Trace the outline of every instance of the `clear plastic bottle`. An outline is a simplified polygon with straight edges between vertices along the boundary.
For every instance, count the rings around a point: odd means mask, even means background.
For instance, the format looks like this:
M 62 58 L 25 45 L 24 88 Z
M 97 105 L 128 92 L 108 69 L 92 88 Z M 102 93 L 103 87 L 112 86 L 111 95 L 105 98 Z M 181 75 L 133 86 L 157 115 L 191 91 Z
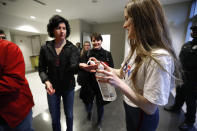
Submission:
M 106 101 L 114 101 L 116 99 L 117 95 L 114 87 L 112 86 L 108 83 L 99 82 L 97 79 L 97 81 L 102 95 L 103 100 Z M 99 64 L 98 69 L 100 70 L 104 70 L 104 66 L 101 64 Z M 96 75 L 98 76 L 102 76 L 105 75 L 97 72 L 96 72 Z M 96 64 L 92 61 L 88 61 L 92 64 Z

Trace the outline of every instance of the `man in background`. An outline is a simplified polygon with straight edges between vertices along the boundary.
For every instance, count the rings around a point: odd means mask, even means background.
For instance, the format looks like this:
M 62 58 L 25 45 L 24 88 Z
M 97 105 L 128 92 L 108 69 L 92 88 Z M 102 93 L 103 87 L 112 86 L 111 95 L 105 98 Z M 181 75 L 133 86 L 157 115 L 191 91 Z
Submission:
M 196 109 L 197 89 L 197 76 L 196 78 L 197 72 L 197 28 L 197 24 L 191 27 L 191 36 L 193 39 L 193 40 L 188 42 L 183 45 L 179 56 L 180 57 L 180 61 L 183 69 L 183 75 L 182 73 L 183 79 L 183 84 L 177 87 L 176 90 L 175 103 L 171 106 L 163 108 L 167 111 L 175 112 L 179 112 L 185 101 L 187 106 L 186 110 L 184 122 L 180 124 L 179 129 L 182 130 L 186 131 L 193 127 L 194 123 L 195 123 L 196 113 Z

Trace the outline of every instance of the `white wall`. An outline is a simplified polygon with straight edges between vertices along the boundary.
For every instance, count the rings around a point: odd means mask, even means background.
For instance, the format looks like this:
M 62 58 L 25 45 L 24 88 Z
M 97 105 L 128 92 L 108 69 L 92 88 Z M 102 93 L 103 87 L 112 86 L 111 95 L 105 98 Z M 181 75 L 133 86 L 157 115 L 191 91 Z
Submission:
M 25 69 L 26 73 L 28 71 L 32 71 L 33 69 L 31 64 L 30 57 L 31 56 L 33 55 L 32 52 L 31 38 L 26 36 L 15 35 L 13 36 L 14 38 L 14 43 L 16 43 L 18 45 L 22 52 L 24 57 L 25 64 L 26 70 Z
M 83 32 L 82 34 L 83 40 L 83 44 L 86 40 L 87 41 L 91 42 L 91 37 L 90 39 L 91 33 L 85 32 Z
M 79 19 L 75 19 L 77 20 L 71 20 L 69 21 L 71 28 L 71 34 L 68 39 L 74 44 L 78 42 L 82 42 L 82 36 L 83 32 L 89 33 L 96 32 L 103 34 L 110 34 L 111 36 L 111 45 L 110 49 L 113 57 L 114 59 L 115 67 L 120 67 L 120 63 L 121 64 L 124 57 L 125 44 L 125 40 L 127 39 L 125 35 L 125 30 L 122 28 L 123 22 L 115 22 L 111 23 L 101 24 L 92 25 L 83 21 Z M 175 49 L 177 54 L 179 54 L 180 49 L 183 43 L 184 43 L 185 33 L 188 20 L 187 18 L 189 9 L 191 2 L 186 2 L 177 4 L 169 5 L 165 5 L 164 8 L 166 12 L 166 15 L 168 19 L 172 38 Z M 17 30 L 19 26 L 25 25 L 29 25 L 33 27 L 38 33 L 47 35 L 47 31 L 46 29 L 47 23 L 40 23 L 13 16 L 7 15 L 6 16 L 0 13 L 0 19 L 1 17 L 0 26 L 8 29 L 7 35 L 8 33 L 9 35 L 9 29 L 12 29 Z M 48 40 L 47 36 L 43 36 L 42 38 L 41 36 L 41 44 L 44 44 L 46 39 Z M 38 53 L 37 51 L 36 54 Z
M 0 23 L 0 27 L 6 31 L 7 30 L 6 34 L 9 40 L 11 41 L 10 34 L 9 36 L 10 31 L 8 30 L 15 30 L 24 31 L 46 35 L 47 33 L 48 35 L 47 30 L 47 24 L 49 23 L 42 23 L 25 19 L 23 18 L 18 17 L 9 15 L 7 15 L 0 13 L 0 19 L 1 17 Z M 78 19 L 74 20 L 70 20 L 69 23 L 71 27 L 71 33 L 67 40 L 70 40 L 74 44 L 78 42 L 82 42 L 82 35 L 81 30 L 88 30 L 89 32 L 89 25 L 82 21 Z M 51 40 L 51 38 L 46 39 L 49 40 Z M 82 26 L 83 24 L 83 28 Z
M 26 19 L 14 16 L 2 14 L 0 11 L 0 19 L 1 17 L 0 23 L 0 27 L 7 29 L 14 30 L 20 30 L 24 31 L 37 33 L 42 34 L 47 34 L 47 24 L 49 23 L 42 23 Z M 71 20 L 69 21 L 71 28 L 71 34 L 68 39 L 75 44 L 77 42 L 81 42 L 81 20 L 77 19 L 75 20 Z M 86 26 L 86 27 L 90 28 L 87 26 Z M 84 23 L 83 25 L 85 25 Z M 9 40 L 11 40 L 10 38 Z M 9 36 L 8 37 L 9 39 Z
M 93 25 L 86 22 L 82 20 L 81 21 L 80 25 L 81 29 L 81 39 L 82 37 L 81 43 L 82 43 L 86 41 L 87 41 L 91 42 L 90 37 L 90 36 L 92 33 L 93 29 Z
M 102 44 L 102 48 L 108 51 L 111 51 L 110 47 L 111 43 L 110 41 L 111 37 L 111 35 L 109 34 L 104 34 L 106 35 L 102 35 L 103 40 Z
M 190 11 L 191 2 L 184 2 L 182 3 L 175 4 L 169 5 L 165 5 L 164 8 L 169 25 L 171 36 L 175 51 L 177 55 L 179 54 L 181 47 L 185 41 L 186 31 L 188 20 L 188 18 Z
M 41 45 L 45 44 L 45 41 L 50 40 L 52 40 L 52 38 L 48 37 L 47 30 L 47 23 L 41 23 L 14 16 L 8 15 L 7 15 L 0 13 L 0 19 L 1 17 L 0 24 L 0 28 L 3 29 L 6 34 L 8 40 L 13 42 L 19 45 L 19 47 L 22 51 L 24 58 L 26 66 L 26 72 L 31 71 L 33 70 L 30 59 L 30 56 L 35 55 L 39 55 L 40 47 Z M 68 39 L 74 44 L 77 42 L 81 42 L 81 20 L 77 19 L 79 20 L 72 20 L 68 22 L 70 22 L 71 30 L 71 34 Z M 23 27 L 23 31 L 27 31 L 25 32 L 29 35 L 28 36 L 20 35 L 22 28 L 20 27 Z M 11 30 L 14 30 L 15 33 L 11 35 L 10 34 Z M 87 23 L 87 25 L 84 22 L 83 25 L 86 25 L 87 29 L 89 28 Z M 35 35 L 35 33 L 40 34 L 42 35 Z M 20 32 L 20 33 L 17 33 L 17 29 Z M 32 36 L 31 34 L 32 31 Z
M 86 22 L 82 20 L 80 20 L 80 24 L 81 32 L 83 32 L 92 33 L 93 27 L 93 25 Z
M 168 5 L 166 5 L 165 4 L 164 9 L 166 16 L 170 31 L 170 35 L 172 39 L 172 41 L 175 51 L 178 57 L 182 45 L 184 44 L 186 34 L 186 30 L 188 22 L 188 17 L 190 9 L 191 2 L 184 2 L 183 3 Z M 125 37 L 125 54 L 127 54 L 129 52 L 129 48 L 127 34 Z
M 68 40 L 70 40 L 74 45 L 78 42 L 81 42 L 81 31 L 80 24 L 80 20 L 70 20 L 69 23 L 71 28 L 71 32 L 69 38 L 68 36 Z
M 43 34 L 46 34 L 47 33 L 46 29 L 46 25 L 45 23 L 41 23 L 39 22 L 33 21 L 18 17 L 9 15 L 2 14 L 0 11 L 0 18 L 1 18 L 0 22 L 0 26 L 10 29 L 15 30 L 19 30 L 31 32 Z
M 78 42 L 82 43 L 83 41 L 82 42 L 83 36 L 83 32 L 87 32 L 85 33 L 90 34 L 92 33 L 92 25 L 84 21 L 79 19 L 74 19 L 76 20 L 70 20 L 69 23 L 71 27 L 71 33 L 69 37 L 68 36 L 68 40 L 70 40 L 74 45 Z
M 39 53 L 41 45 L 40 36 L 38 35 L 34 35 L 36 36 L 31 36 L 32 52 L 33 57 L 34 56 L 39 55 Z
M 52 40 L 52 38 L 51 38 L 46 34 L 42 34 L 41 36 L 40 34 L 40 39 L 41 45 L 43 45 L 47 42 L 46 41 Z
M 46 35 L 37 35 L 29 36 L 25 36 L 18 34 L 13 34 L 10 36 L 14 39 L 12 41 L 18 45 L 22 52 L 24 57 L 26 69 L 26 72 L 29 72 L 34 70 L 32 66 L 31 59 L 30 61 L 30 56 L 34 56 L 39 55 L 40 51 L 40 48 L 43 43 L 44 45 L 47 40 L 51 40 L 51 38 Z
M 109 34 L 111 35 L 111 39 L 110 42 L 111 40 L 110 51 L 111 51 L 114 62 L 115 68 L 119 68 L 124 58 L 124 54 L 125 40 L 125 30 L 123 28 L 123 22 L 115 22 L 111 23 L 101 24 L 93 25 L 93 32 L 97 32 L 103 34 Z

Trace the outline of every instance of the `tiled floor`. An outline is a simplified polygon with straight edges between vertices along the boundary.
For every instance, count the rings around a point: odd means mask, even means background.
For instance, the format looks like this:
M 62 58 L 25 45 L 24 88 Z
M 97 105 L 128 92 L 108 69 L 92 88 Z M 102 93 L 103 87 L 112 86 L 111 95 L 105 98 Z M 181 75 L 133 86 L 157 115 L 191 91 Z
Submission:
M 52 131 L 51 124 L 51 120 L 48 108 L 46 97 L 46 93 L 42 84 L 38 76 L 37 71 L 36 73 L 32 73 L 27 75 L 27 78 L 30 84 L 30 87 L 34 96 L 35 106 L 33 109 L 34 118 L 33 121 L 33 125 L 35 129 L 35 131 Z M 124 111 L 123 107 L 121 93 L 117 92 L 118 96 L 117 100 L 105 106 L 105 110 L 103 122 L 103 131 L 126 131 L 125 126 L 125 120 Z M 86 114 L 84 106 L 82 102 L 79 98 L 79 91 L 75 91 L 74 113 L 74 131 L 97 131 L 97 129 L 95 125 L 96 119 L 96 113 L 95 106 L 93 109 L 93 117 L 91 122 L 87 121 L 86 118 Z M 163 108 L 160 108 L 160 119 L 159 126 L 157 131 L 178 131 L 178 125 L 182 122 L 184 118 L 184 114 L 182 110 L 182 112 L 178 114 L 174 113 L 170 113 L 163 110 Z M 61 119 L 62 131 L 66 131 L 66 124 L 64 115 L 63 110 L 63 108 L 60 109 L 62 110 Z M 173 101 L 173 96 L 171 94 L 169 101 L 170 105 Z M 197 131 L 197 122 L 196 121 L 195 126 L 196 127 L 189 131 Z M 77 88 L 78 90 L 78 85 Z
M 34 117 L 43 112 L 47 109 L 48 109 L 47 99 L 46 95 L 47 96 L 44 84 L 42 84 L 38 74 L 38 72 L 32 72 L 34 73 L 30 73 L 26 74 L 26 77 L 29 83 L 30 88 L 33 95 L 35 106 L 33 108 L 33 117 Z M 75 89 L 76 90 L 78 90 L 80 88 L 77 83 L 76 85 L 77 85 Z
M 119 99 L 105 106 L 105 110 L 103 122 L 103 131 L 126 131 L 125 127 L 124 112 L 124 111 L 120 94 L 119 95 Z M 92 122 L 87 121 L 86 118 L 86 114 L 83 103 L 82 102 L 79 98 L 79 92 L 78 90 L 75 94 L 74 113 L 74 131 L 96 131 L 98 130 L 95 125 L 96 119 L 96 111 L 94 107 L 93 119 L 92 117 Z M 159 126 L 157 131 L 178 131 L 178 125 L 182 122 L 184 117 L 183 112 L 182 112 L 178 114 L 174 113 L 170 113 L 163 110 L 163 108 L 160 108 L 160 119 Z M 33 125 L 35 129 L 35 131 L 52 131 L 51 125 L 51 121 L 50 116 L 48 110 L 46 110 L 46 111 L 42 113 L 35 117 L 33 121 Z M 61 119 L 62 131 L 66 131 L 66 125 L 64 116 L 63 109 L 61 109 L 62 113 L 61 115 Z M 194 128 L 189 131 L 197 131 L 195 128 Z M 172 95 L 171 97 L 171 101 L 173 99 Z M 196 126 L 197 128 L 197 123 Z

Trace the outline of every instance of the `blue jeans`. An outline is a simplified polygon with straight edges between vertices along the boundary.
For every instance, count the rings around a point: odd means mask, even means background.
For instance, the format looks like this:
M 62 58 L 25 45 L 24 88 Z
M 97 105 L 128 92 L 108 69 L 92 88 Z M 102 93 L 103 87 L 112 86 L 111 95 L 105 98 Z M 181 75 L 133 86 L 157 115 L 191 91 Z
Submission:
M 156 131 L 157 127 L 158 127 L 159 119 L 159 112 L 158 107 L 156 111 L 153 115 L 149 115 L 147 114 L 139 108 L 135 108 L 128 105 L 124 102 L 125 113 L 126 121 L 126 125 L 127 131 Z
M 66 91 L 62 93 L 56 94 L 58 93 L 56 93 L 52 95 L 47 94 L 49 110 L 51 115 L 52 121 L 52 125 L 53 131 L 61 131 L 60 114 L 60 110 L 61 96 L 63 100 L 64 112 L 66 116 L 67 131 L 73 131 L 73 111 L 74 95 L 74 90 L 68 90 L 70 91 Z
M 32 110 L 30 110 L 30 111 L 24 120 L 20 123 L 19 122 L 19 126 L 18 124 L 15 128 L 10 128 L 7 123 L 6 123 L 2 125 L 0 125 L 0 131 L 34 131 L 33 127 L 32 126 Z

